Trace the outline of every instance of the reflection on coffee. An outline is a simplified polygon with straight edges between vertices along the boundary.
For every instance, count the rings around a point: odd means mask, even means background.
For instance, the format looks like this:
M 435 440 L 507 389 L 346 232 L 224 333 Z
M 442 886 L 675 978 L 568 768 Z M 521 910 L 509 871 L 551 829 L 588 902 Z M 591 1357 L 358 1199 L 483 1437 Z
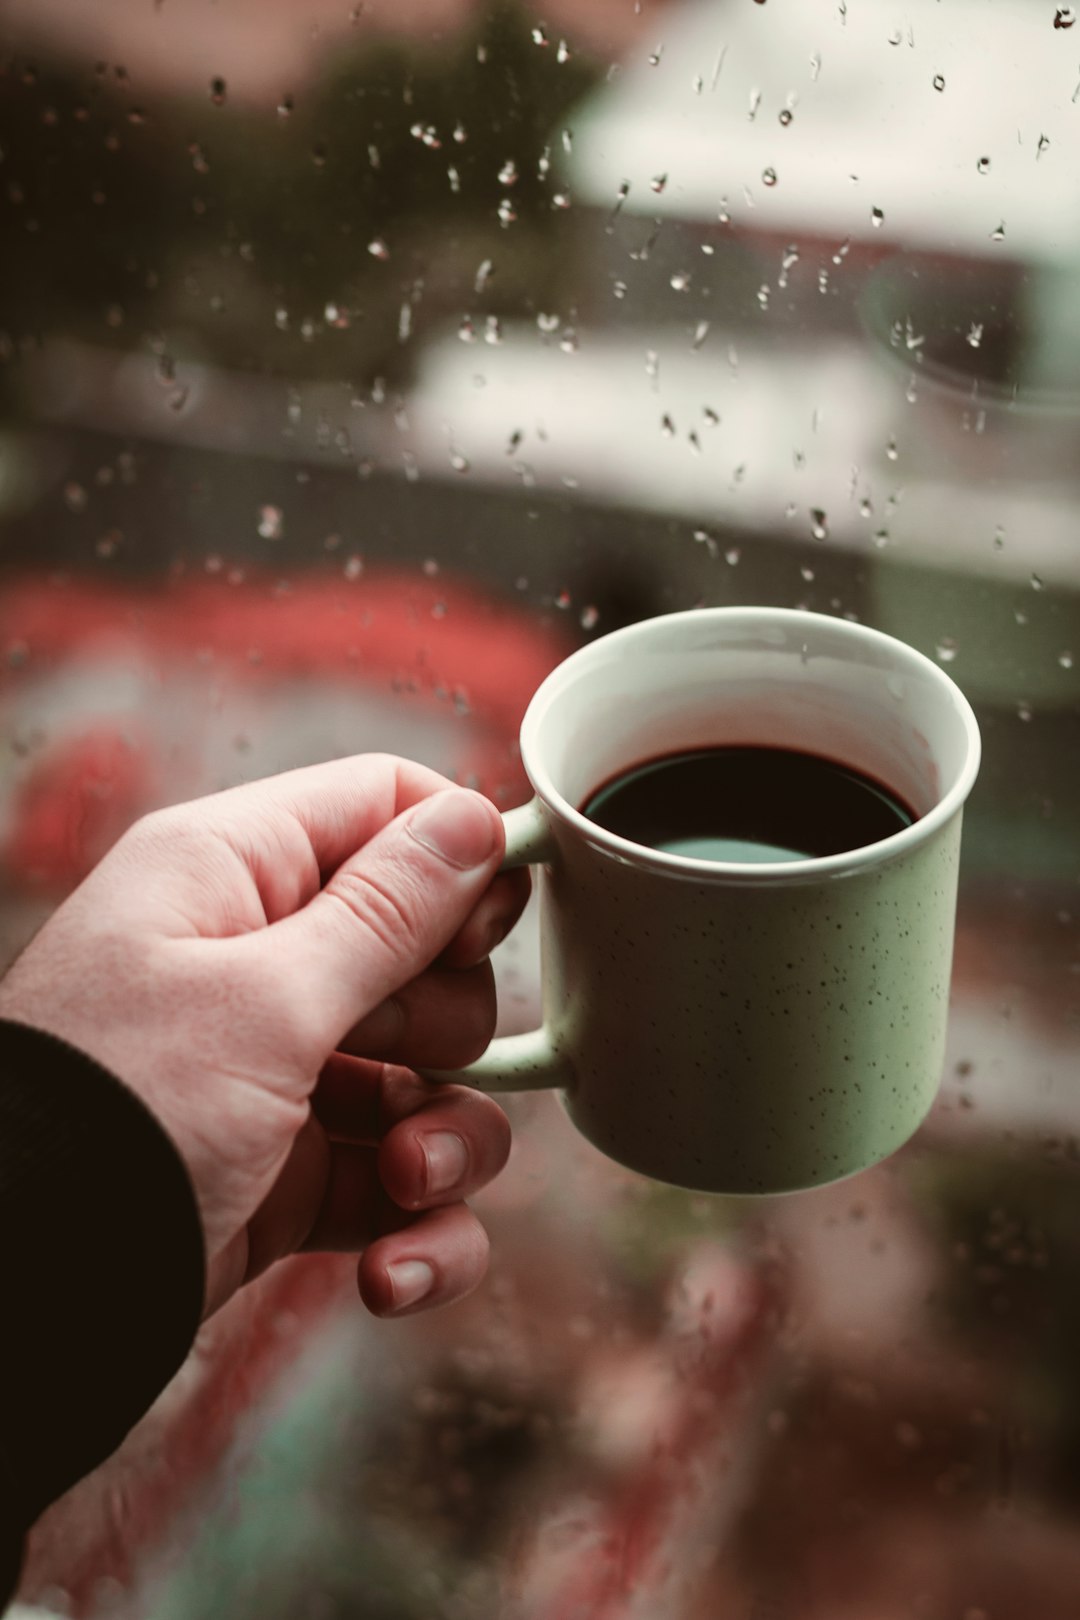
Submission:
M 912 824 L 918 817 L 892 790 L 850 766 L 809 753 L 768 746 L 720 746 L 652 759 L 623 772 L 594 791 L 581 809 L 596 824 L 634 843 L 671 854 L 713 861 L 761 864 L 836 855 L 874 844 Z

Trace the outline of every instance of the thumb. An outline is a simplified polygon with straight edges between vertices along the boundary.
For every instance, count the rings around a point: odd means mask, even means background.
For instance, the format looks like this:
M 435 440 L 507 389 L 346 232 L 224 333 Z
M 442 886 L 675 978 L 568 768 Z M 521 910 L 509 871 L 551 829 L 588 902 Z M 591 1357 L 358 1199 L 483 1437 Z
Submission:
M 308 905 L 247 939 L 255 948 L 274 953 L 277 984 L 284 978 L 289 996 L 304 999 L 307 1023 L 326 1056 L 367 1012 L 424 970 L 456 935 L 499 868 L 505 845 L 502 821 L 494 806 L 479 794 L 458 788 L 429 795 L 385 826 L 341 866 Z

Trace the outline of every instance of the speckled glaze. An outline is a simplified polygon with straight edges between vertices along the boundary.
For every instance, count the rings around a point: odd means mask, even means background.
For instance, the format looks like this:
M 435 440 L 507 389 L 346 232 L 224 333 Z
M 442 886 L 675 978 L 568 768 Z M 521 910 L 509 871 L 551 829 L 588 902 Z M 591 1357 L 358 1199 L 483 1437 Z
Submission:
M 543 1028 L 494 1043 L 480 1063 L 451 1076 L 493 1091 L 557 1085 L 576 1128 L 608 1156 L 653 1178 L 700 1190 L 748 1194 L 778 1193 L 826 1183 L 872 1165 L 899 1147 L 924 1119 L 938 1087 L 946 1027 L 963 803 L 978 767 L 979 737 L 968 703 L 944 672 L 903 644 L 845 621 L 774 609 L 714 609 L 651 620 L 591 644 L 555 671 L 534 698 L 522 730 L 523 756 L 538 797 L 508 817 L 508 864 L 541 860 Z M 577 808 L 597 782 L 663 751 L 739 740 L 801 747 L 839 758 L 887 781 L 921 812 L 919 822 L 879 843 L 841 856 L 756 867 L 694 860 L 642 849 L 584 819 Z

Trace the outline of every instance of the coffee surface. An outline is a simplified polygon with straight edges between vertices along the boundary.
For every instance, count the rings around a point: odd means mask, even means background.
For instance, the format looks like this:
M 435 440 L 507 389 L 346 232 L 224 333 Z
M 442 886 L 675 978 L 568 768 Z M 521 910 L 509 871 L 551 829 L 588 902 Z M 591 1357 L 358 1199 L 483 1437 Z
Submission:
M 705 860 L 757 864 L 816 858 L 843 853 L 876 843 L 912 824 L 918 817 L 891 789 L 849 766 L 806 752 L 766 746 L 721 746 L 650 759 L 596 788 L 583 805 L 581 811 L 598 825 L 630 841 L 663 852 Z

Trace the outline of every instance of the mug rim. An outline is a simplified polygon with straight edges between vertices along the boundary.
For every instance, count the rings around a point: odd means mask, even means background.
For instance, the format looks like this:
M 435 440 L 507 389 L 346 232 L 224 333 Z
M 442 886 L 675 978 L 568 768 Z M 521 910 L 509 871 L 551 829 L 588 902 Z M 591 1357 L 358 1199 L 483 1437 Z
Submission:
M 718 606 L 657 615 L 617 629 L 576 650 L 551 671 L 531 698 L 519 730 L 522 761 L 535 793 L 550 812 L 589 845 L 626 864 L 672 877 L 748 886 L 782 886 L 856 875 L 907 855 L 934 837 L 961 809 L 977 777 L 981 756 L 981 735 L 971 705 L 955 681 L 931 659 L 898 638 L 865 625 L 811 610 L 750 606 Z M 659 625 L 708 623 L 719 618 L 732 622 L 764 621 L 790 629 L 809 619 L 822 619 L 843 638 L 889 651 L 897 648 L 934 680 L 960 719 L 965 732 L 966 754 L 956 780 L 930 811 L 906 827 L 874 843 L 833 855 L 767 863 L 716 861 L 655 850 L 622 837 L 592 821 L 566 799 L 554 783 L 544 761 L 536 757 L 536 732 L 545 711 L 569 672 L 589 662 L 598 646 L 641 639 Z

